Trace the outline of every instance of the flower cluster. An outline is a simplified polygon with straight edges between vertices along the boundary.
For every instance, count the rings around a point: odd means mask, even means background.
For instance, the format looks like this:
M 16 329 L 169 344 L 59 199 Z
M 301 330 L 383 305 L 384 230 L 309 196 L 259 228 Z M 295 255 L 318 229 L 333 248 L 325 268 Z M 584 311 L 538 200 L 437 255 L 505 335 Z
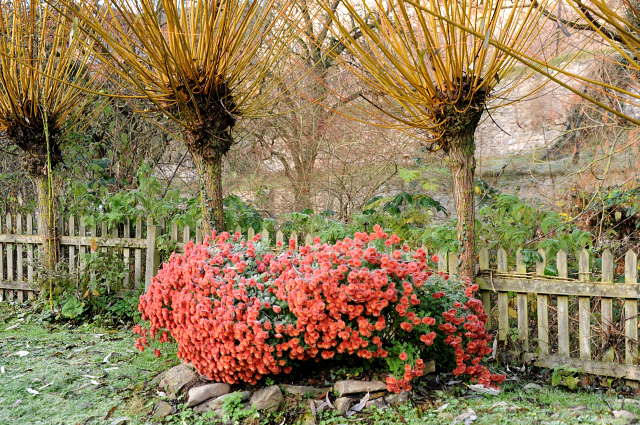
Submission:
M 173 255 L 153 280 L 150 290 L 141 297 L 140 308 L 144 319 L 149 321 L 149 332 L 137 326 L 134 330 L 141 335 L 135 345 L 141 350 L 148 345 L 148 336 L 165 342 L 172 338 L 178 345 L 178 356 L 212 379 L 233 384 L 242 381 L 254 384 L 266 374 L 289 373 L 296 361 L 327 360 L 339 355 L 354 355 L 367 359 L 392 357 L 400 362 L 387 382 L 390 391 L 410 390 L 409 381 L 423 374 L 425 356 L 438 357 L 443 346 L 456 352 L 455 373 L 487 385 L 501 382 L 502 377 L 491 374 L 479 361 L 492 350 L 487 346 L 491 339 L 484 327 L 486 319 L 481 302 L 472 297 L 477 287 L 467 283 L 451 292 L 452 283 L 447 277 L 432 273 L 424 249 L 413 252 L 394 235 L 389 236 L 376 225 L 372 234 L 360 233 L 331 245 L 315 240 L 313 245 L 296 249 L 292 242 L 287 251 L 277 256 L 261 243 L 258 236 L 252 241 L 244 241 L 239 235 L 215 234 L 200 245 L 186 244 L 184 255 Z M 394 356 L 398 343 L 404 341 L 423 348 Z M 453 301 L 451 309 L 444 307 Z

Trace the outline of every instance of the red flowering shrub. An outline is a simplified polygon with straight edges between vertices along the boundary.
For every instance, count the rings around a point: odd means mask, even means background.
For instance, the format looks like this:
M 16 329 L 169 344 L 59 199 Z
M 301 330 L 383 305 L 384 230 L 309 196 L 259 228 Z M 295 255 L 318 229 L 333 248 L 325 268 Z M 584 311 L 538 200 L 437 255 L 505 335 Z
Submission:
M 139 307 L 144 319 L 149 321 L 149 336 L 165 342 L 172 338 L 178 343 L 178 356 L 212 379 L 233 384 L 241 380 L 254 384 L 266 374 L 290 373 L 293 362 L 326 359 L 339 355 L 355 355 L 365 359 L 386 358 L 393 375 L 387 381 L 389 391 L 408 390 L 410 380 L 423 374 L 425 358 L 455 358 L 454 374 L 467 376 L 471 381 L 490 385 L 501 382 L 504 377 L 491 374 L 479 361 L 492 350 L 488 346 L 491 339 L 484 327 L 486 317 L 481 302 L 472 296 L 478 287 L 453 282 L 446 276 L 432 273 L 424 250 L 411 251 L 405 246 L 395 250 L 400 240 L 395 236 L 388 237 L 377 225 L 371 235 L 362 233 L 330 245 L 315 241 L 315 245 L 288 250 L 277 256 L 256 239 L 246 242 L 239 235 L 219 234 L 199 245 L 187 244 L 184 255 L 173 255 L 154 279 L 149 291 L 142 296 Z M 141 335 L 136 344 L 142 351 L 148 344 L 147 331 L 138 326 L 134 330 Z

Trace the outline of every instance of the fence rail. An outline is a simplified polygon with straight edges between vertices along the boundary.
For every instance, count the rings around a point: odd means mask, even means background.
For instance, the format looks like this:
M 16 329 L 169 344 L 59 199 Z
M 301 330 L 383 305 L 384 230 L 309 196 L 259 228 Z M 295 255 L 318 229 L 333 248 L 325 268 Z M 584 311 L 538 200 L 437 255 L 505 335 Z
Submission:
M 489 316 L 487 327 L 497 332 L 500 351 L 513 350 L 515 346 L 522 359 L 543 367 L 565 366 L 581 368 L 583 372 L 640 381 L 638 349 L 638 301 L 640 297 L 637 254 L 632 251 L 625 253 L 624 264 L 617 264 L 611 251 L 604 250 L 597 261 L 598 269 L 591 266 L 597 263 L 587 250 L 574 254 L 579 267 L 570 271 L 567 252 L 559 251 L 555 259 L 548 261 L 543 250 L 538 252 L 542 260 L 529 267 L 524 263 L 521 249 L 515 253 L 515 267 L 509 267 L 509 258 L 504 248 L 491 252 L 484 248 L 479 251 L 480 271 L 476 280 L 480 287 L 483 305 Z M 119 247 L 128 270 L 122 286 L 131 289 L 147 288 L 159 268 L 161 241 L 169 241 L 177 252 L 182 252 L 189 241 L 202 242 L 202 231 L 154 220 L 121 223 L 109 229 L 104 224 L 98 228 L 85 226 L 82 221 L 72 216 L 59 219 L 58 230 L 61 252 L 60 258 L 68 265 L 70 274 L 81 274 L 85 266 L 80 259 L 94 247 L 103 251 Z M 0 216 L 0 301 L 12 299 L 22 301 L 34 297 L 37 259 L 41 250 L 42 238 L 37 233 L 38 227 L 32 216 Z M 438 270 L 455 275 L 458 269 L 457 253 L 439 252 Z M 556 266 L 557 276 L 546 276 L 545 271 L 549 264 Z M 285 243 L 283 234 L 279 231 L 271 242 Z M 269 231 L 262 230 L 262 241 L 270 242 Z M 313 237 L 308 235 L 299 243 L 313 244 Z M 246 237 L 253 238 L 256 234 L 251 228 Z M 621 276 L 624 269 L 624 278 L 615 279 L 614 272 Z M 298 242 L 298 234 L 290 235 Z

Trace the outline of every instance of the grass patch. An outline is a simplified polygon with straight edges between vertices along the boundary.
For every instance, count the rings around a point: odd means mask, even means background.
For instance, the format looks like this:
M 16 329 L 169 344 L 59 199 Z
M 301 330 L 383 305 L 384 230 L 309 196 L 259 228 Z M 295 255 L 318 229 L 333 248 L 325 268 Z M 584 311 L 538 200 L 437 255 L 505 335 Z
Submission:
M 68 325 L 49 325 L 41 316 L 0 302 L 0 366 L 4 371 L 0 376 L 0 425 L 26 424 L 110 424 L 116 417 L 130 417 L 132 424 L 159 423 L 148 416 L 158 399 L 157 386 L 148 384 L 157 374 L 178 363 L 177 359 L 164 356 L 157 359 L 151 349 L 141 353 L 133 348 L 135 339 L 131 331 L 126 329 L 113 330 L 93 325 L 85 325 L 73 328 Z M 319 412 L 314 423 L 318 425 L 334 425 L 348 423 L 383 425 L 452 423 L 463 414 L 472 412 L 477 417 L 473 424 L 624 424 L 633 423 L 629 418 L 615 418 L 613 412 L 624 409 L 640 418 L 640 402 L 636 400 L 623 400 L 612 390 L 590 388 L 574 391 L 552 387 L 549 382 L 529 391 L 524 389 L 526 382 L 516 377 L 505 383 L 500 396 L 483 396 L 470 393 L 460 384 L 443 387 L 437 390 L 417 389 L 418 398 L 401 406 L 384 411 L 373 408 L 347 419 L 332 410 Z M 308 399 L 287 396 L 285 403 L 276 412 L 261 412 L 240 422 L 248 425 L 289 424 L 314 424 Z M 211 422 L 184 406 L 184 398 L 171 403 L 178 407 L 177 413 L 165 419 L 163 424 L 202 424 Z M 103 420 L 110 411 L 109 420 Z

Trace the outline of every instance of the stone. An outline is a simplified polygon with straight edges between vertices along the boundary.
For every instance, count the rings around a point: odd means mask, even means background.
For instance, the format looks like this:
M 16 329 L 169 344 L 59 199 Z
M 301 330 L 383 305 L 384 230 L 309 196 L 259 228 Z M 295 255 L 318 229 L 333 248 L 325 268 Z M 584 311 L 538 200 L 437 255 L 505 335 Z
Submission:
M 276 406 L 278 406 L 283 399 L 284 398 L 281 390 L 277 385 L 273 385 L 264 388 L 254 393 L 250 400 L 250 404 L 260 410 Z
M 330 387 L 320 388 L 313 387 L 309 386 L 283 385 L 282 384 L 281 389 L 292 395 L 303 396 L 308 394 L 315 398 L 323 395 L 332 389 Z
M 322 400 L 313 400 L 313 401 L 315 405 L 316 412 L 318 412 L 318 413 L 328 408 L 328 405 L 324 399 Z
M 349 397 L 338 397 L 333 403 L 336 409 L 339 411 L 341 415 L 345 415 L 349 409 L 350 406 L 352 401 Z
M 375 407 L 379 409 L 384 409 L 385 407 L 385 405 L 382 399 L 377 399 L 375 400 L 370 400 L 365 403 L 365 409 L 371 409 Z
M 348 380 L 343 381 L 339 381 L 334 384 L 334 389 L 339 396 L 342 396 L 347 394 L 360 393 L 373 392 L 386 390 L 386 384 L 381 381 L 366 381 Z
M 390 394 L 385 397 L 385 401 L 389 404 L 394 405 L 399 405 L 407 402 L 408 400 L 408 394 L 405 390 L 400 393 L 394 393 Z
M 164 377 L 166 373 L 167 372 L 163 372 L 159 373 L 150 381 L 148 385 L 151 386 L 159 385 L 160 382 Z
M 167 416 L 173 412 L 173 406 L 166 402 L 161 400 L 156 404 L 153 410 L 153 417 L 158 418 L 163 418 Z
M 184 387 L 188 383 L 197 378 L 197 374 L 192 371 L 187 365 L 181 364 L 166 371 L 165 375 L 160 382 L 160 388 L 165 390 L 169 396 L 174 395 Z
M 222 408 L 224 403 L 224 399 L 234 393 L 228 393 L 212 399 L 210 399 L 196 406 L 192 409 L 197 413 L 204 413 L 208 411 L 214 410 L 218 410 Z M 250 399 L 251 394 L 248 390 L 241 393 L 241 401 L 244 402 Z
M 214 384 L 209 384 L 192 388 L 188 391 L 188 398 L 187 407 L 192 407 L 201 403 L 207 400 L 221 396 L 227 394 L 231 391 L 231 386 L 226 383 L 212 383 Z

